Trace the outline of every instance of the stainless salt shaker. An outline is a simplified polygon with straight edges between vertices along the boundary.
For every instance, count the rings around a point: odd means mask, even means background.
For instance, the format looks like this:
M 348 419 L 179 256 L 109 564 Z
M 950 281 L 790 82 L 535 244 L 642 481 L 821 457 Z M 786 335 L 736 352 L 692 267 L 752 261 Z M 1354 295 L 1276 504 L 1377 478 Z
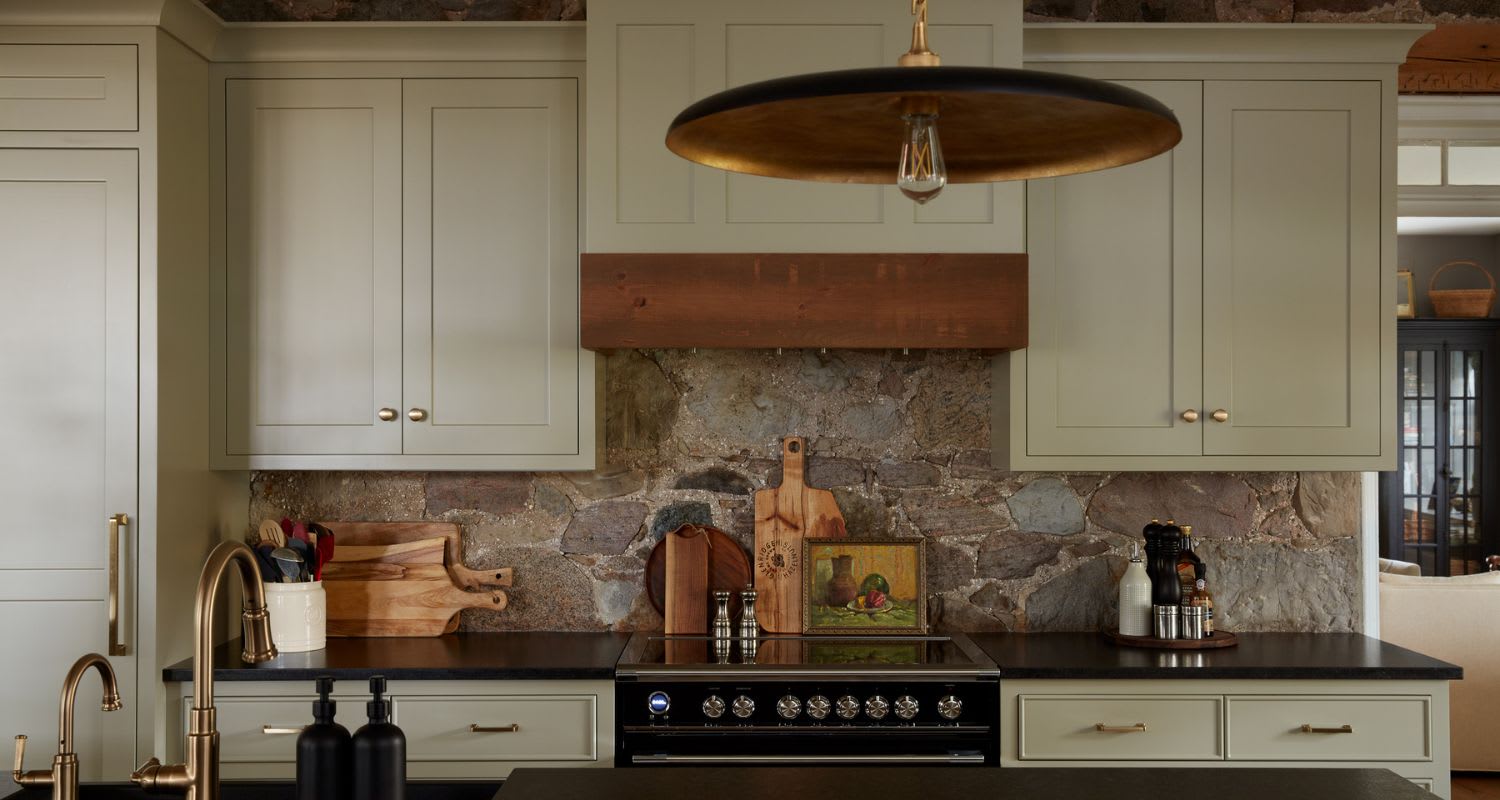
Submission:
M 753 640 L 758 639 L 761 630 L 756 617 L 755 608 L 758 592 L 752 586 L 748 586 L 739 593 L 742 601 L 742 609 L 738 629 L 738 637 L 743 640 Z
M 1180 608 L 1181 622 L 1180 638 L 1187 639 L 1200 639 L 1205 638 L 1204 631 L 1205 611 L 1203 607 L 1184 606 Z
M 1180 606 L 1173 604 L 1153 605 L 1154 615 L 1154 628 L 1155 638 L 1162 639 L 1177 639 L 1180 635 Z
M 715 640 L 722 639 L 727 640 L 733 638 L 733 627 L 729 610 L 730 592 L 726 590 L 715 590 L 713 594 L 716 610 L 712 634 Z

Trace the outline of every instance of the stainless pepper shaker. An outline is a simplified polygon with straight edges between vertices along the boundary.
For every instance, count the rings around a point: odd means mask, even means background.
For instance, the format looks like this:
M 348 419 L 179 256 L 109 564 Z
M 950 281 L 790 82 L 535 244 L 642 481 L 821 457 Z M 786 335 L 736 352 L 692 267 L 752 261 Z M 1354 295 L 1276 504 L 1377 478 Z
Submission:
M 713 624 L 713 636 L 715 640 L 722 639 L 727 640 L 733 638 L 733 626 L 729 610 L 730 592 L 726 590 L 714 590 L 713 595 L 716 608 L 716 612 Z
M 742 609 L 738 629 L 739 638 L 743 640 L 757 640 L 760 634 L 760 627 L 756 617 L 755 608 L 758 592 L 752 586 L 748 586 L 739 593 L 742 601 Z

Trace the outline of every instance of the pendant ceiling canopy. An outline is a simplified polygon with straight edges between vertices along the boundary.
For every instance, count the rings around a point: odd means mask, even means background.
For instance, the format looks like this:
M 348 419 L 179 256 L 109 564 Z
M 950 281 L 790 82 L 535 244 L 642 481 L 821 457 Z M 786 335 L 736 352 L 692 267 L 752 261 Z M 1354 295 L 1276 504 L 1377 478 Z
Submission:
M 944 65 L 927 47 L 926 0 L 911 0 L 915 17 L 911 50 L 895 66 L 797 75 L 733 88 L 701 100 L 680 113 L 667 131 L 667 148 L 686 159 L 723 170 L 772 177 L 836 183 L 895 184 L 920 203 L 932 198 L 945 184 L 1004 181 L 1059 176 L 1119 166 L 1147 159 L 1172 148 L 1181 140 L 1181 128 L 1170 108 L 1144 93 L 1100 80 L 1030 70 Z

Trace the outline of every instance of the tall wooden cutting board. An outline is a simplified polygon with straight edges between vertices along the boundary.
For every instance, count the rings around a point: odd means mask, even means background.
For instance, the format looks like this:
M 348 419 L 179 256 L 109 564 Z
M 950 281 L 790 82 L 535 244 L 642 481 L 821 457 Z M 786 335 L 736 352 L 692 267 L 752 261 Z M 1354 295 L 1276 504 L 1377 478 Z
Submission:
M 783 475 L 780 487 L 759 490 L 755 494 L 755 583 L 759 598 L 757 617 L 763 628 L 772 633 L 799 633 L 802 629 L 802 597 L 805 578 L 802 551 L 804 538 L 847 537 L 844 521 L 831 491 L 807 487 L 805 480 L 805 440 L 800 437 L 786 437 L 782 443 Z

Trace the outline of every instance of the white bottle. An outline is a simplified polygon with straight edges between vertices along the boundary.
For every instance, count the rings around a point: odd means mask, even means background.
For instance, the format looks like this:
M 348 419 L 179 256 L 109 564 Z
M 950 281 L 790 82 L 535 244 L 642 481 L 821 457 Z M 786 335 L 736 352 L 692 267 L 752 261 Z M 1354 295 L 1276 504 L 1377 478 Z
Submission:
M 1130 562 L 1119 584 L 1119 634 L 1130 636 L 1150 636 L 1152 632 L 1152 604 L 1151 595 L 1152 585 L 1137 545 L 1132 542 Z

